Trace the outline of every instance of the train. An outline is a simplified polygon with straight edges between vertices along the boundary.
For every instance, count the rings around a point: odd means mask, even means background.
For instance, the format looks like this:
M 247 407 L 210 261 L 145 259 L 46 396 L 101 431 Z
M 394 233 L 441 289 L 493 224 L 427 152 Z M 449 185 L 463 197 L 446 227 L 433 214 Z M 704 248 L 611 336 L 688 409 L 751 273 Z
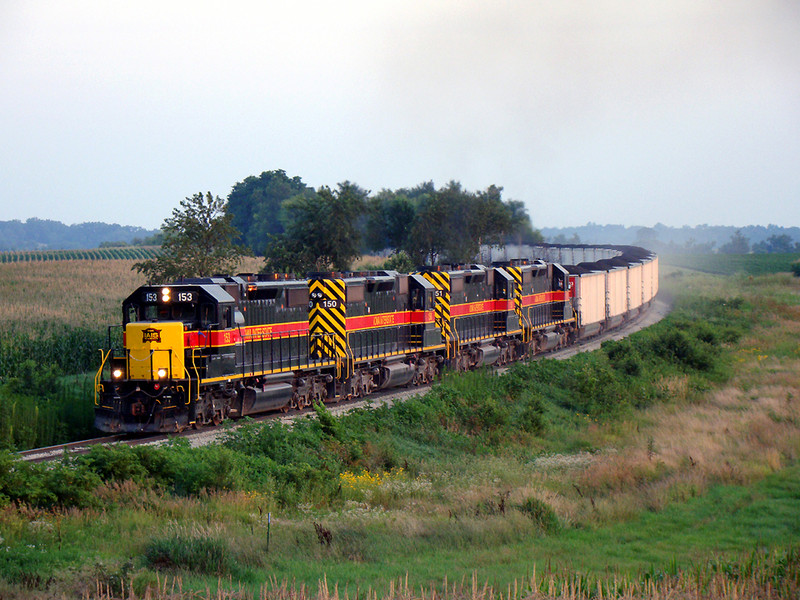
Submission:
M 421 268 L 409 275 L 387 270 L 346 273 L 311 273 L 301 279 L 287 274 L 245 274 L 183 279 L 167 285 L 142 285 L 122 302 L 122 323 L 109 328 L 109 344 L 101 350 L 101 363 L 95 378 L 95 427 L 102 432 L 139 434 L 168 433 L 218 424 L 226 420 L 366 396 L 379 390 L 432 383 L 445 368 L 457 371 L 499 366 L 572 344 L 618 326 L 647 309 L 658 292 L 658 256 L 644 249 L 631 246 L 589 245 L 566 246 L 545 244 L 528 248 L 514 259 L 503 255 L 489 264 L 445 265 Z

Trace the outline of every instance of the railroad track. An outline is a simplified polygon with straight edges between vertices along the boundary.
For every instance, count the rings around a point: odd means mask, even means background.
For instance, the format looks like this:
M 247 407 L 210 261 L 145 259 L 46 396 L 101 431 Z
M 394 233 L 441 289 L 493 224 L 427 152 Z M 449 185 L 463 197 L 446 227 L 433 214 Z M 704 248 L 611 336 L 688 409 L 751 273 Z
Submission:
M 16 455 L 27 462 L 37 463 L 56 459 L 61 457 L 66 453 L 74 455 L 82 454 L 88 451 L 92 446 L 100 444 L 110 444 L 120 442 L 124 440 L 126 436 L 118 435 L 102 437 L 39 448 L 21 451 Z
M 35 463 L 56 460 L 63 457 L 66 453 L 73 456 L 87 453 L 92 446 L 100 444 L 123 444 L 132 446 L 143 444 L 161 444 L 168 440 L 183 437 L 189 438 L 192 446 L 201 446 L 217 440 L 229 430 L 225 426 L 193 430 L 189 429 L 180 433 L 168 434 L 156 434 L 145 436 L 115 435 L 22 451 L 17 453 L 22 460 Z M 535 358 L 549 358 L 564 359 L 580 352 L 591 351 L 600 347 L 603 341 L 611 339 L 620 339 L 633 332 L 653 324 L 668 314 L 670 307 L 668 303 L 657 299 L 651 309 L 619 327 L 594 338 L 589 338 L 570 346 L 539 355 Z M 332 413 L 340 413 L 357 408 L 365 407 L 371 404 L 391 403 L 423 392 L 429 388 L 430 384 L 409 388 L 396 388 L 372 394 L 368 397 L 345 400 L 325 405 Z M 314 412 L 312 407 L 299 410 L 293 408 L 286 412 L 277 412 L 265 414 L 250 419 L 257 422 L 276 420 L 287 422 Z

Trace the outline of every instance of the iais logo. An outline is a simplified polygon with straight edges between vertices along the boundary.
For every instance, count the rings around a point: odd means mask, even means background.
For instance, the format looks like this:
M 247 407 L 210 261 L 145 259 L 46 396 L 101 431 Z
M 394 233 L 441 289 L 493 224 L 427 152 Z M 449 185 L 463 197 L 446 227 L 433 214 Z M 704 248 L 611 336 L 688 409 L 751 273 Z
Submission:
M 161 330 L 152 327 L 142 330 L 143 337 L 142 342 L 154 342 L 161 343 Z

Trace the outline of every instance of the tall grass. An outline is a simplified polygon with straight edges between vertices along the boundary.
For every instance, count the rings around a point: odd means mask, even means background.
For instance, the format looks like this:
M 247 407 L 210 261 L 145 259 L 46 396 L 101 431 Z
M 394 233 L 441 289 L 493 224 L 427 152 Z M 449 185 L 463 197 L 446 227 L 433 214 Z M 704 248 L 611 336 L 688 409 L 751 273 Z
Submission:
M 123 597 L 132 600 L 139 598 L 170 600 L 213 600 L 223 598 L 230 600 L 271 600 L 276 598 L 291 600 L 424 600 L 438 597 L 442 600 L 594 600 L 604 598 L 615 598 L 619 600 L 638 600 L 670 598 L 692 600 L 718 600 L 736 598 L 760 598 L 766 600 L 793 598 L 800 594 L 800 552 L 793 548 L 788 550 L 744 553 L 732 559 L 709 559 L 691 568 L 683 569 L 672 568 L 667 571 L 644 570 L 634 575 L 612 574 L 589 576 L 567 571 L 532 570 L 531 574 L 501 585 L 494 585 L 489 581 L 480 579 L 476 573 L 453 580 L 446 578 L 440 582 L 417 586 L 411 585 L 407 576 L 399 576 L 391 581 L 385 590 L 374 589 L 367 583 L 361 586 L 340 586 L 324 577 L 312 585 L 271 576 L 255 589 L 242 586 L 224 589 L 226 581 L 220 578 L 218 589 L 207 589 L 203 592 L 185 590 L 187 585 L 180 576 L 155 577 L 152 581 L 96 581 L 94 590 L 85 597 L 92 600 L 110 600 Z
M 21 450 L 58 444 L 93 437 L 95 433 L 94 423 L 93 382 L 90 377 L 63 379 L 50 377 L 46 386 L 40 384 L 22 388 L 15 382 L 7 385 L 0 395 L 0 448 L 12 448 Z

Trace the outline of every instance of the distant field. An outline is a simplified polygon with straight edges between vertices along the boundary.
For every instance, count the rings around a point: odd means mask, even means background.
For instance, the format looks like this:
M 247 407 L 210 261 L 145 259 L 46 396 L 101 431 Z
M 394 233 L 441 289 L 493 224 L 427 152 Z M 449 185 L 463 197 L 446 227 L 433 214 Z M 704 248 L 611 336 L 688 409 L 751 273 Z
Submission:
M 139 286 L 145 283 L 145 277 L 133 270 L 135 259 L 114 259 L 98 260 L 49 258 L 34 262 L 29 259 L 16 262 L 0 261 L 0 286 L 0 334 L 19 328 L 28 328 L 46 323 L 58 322 L 67 325 L 103 329 L 109 324 L 119 322 L 122 301 Z M 263 265 L 263 259 L 246 258 L 239 269 L 242 273 L 258 271 Z M 124 249 L 71 251 L 85 253 Z
M 750 275 L 758 275 L 791 271 L 791 264 L 800 260 L 800 253 L 789 253 L 787 254 L 702 254 L 660 255 L 659 260 L 662 265 L 681 267 L 709 273 L 728 275 L 739 273 Z
M 84 250 L 55 250 L 33 251 L 6 251 L 0 252 L 0 263 L 61 261 L 66 260 L 140 260 L 158 257 L 161 248 L 157 246 L 142 247 L 99 248 Z

